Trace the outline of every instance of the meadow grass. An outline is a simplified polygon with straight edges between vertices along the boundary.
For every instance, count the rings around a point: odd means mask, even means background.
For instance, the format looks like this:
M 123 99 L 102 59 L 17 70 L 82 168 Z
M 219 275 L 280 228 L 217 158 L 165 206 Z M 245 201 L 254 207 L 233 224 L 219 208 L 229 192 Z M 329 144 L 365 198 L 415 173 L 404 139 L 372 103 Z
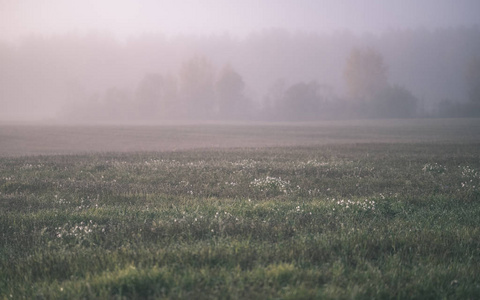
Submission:
M 129 299 L 133 298 L 266 299 L 479 299 L 480 292 L 480 142 L 472 141 L 460 143 L 355 143 L 308 146 L 185 150 L 179 151 L 0 157 L 0 299 Z

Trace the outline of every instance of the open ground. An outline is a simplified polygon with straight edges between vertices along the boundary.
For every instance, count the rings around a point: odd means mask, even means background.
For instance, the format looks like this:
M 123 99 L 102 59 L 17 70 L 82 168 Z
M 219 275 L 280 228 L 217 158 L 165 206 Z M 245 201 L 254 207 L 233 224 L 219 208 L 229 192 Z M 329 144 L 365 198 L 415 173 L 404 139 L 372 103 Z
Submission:
M 274 298 L 291 299 L 377 299 L 392 298 L 425 299 L 479 299 L 480 292 L 480 121 L 474 119 L 384 120 L 287 124 L 206 124 L 113 126 L 0 125 L 0 298 L 7 299 L 203 298 L 242 299 Z

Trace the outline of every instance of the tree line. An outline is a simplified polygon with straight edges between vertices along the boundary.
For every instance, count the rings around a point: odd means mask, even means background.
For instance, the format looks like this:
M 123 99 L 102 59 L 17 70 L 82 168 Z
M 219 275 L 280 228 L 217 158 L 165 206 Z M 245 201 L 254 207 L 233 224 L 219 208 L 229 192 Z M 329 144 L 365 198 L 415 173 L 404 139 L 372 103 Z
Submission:
M 266 120 L 285 121 L 350 118 L 377 118 L 437 116 L 479 116 L 479 77 L 480 29 L 476 28 L 451 28 L 428 31 L 424 30 L 403 30 L 374 35 L 356 36 L 344 31 L 329 35 L 323 34 L 293 33 L 281 29 L 255 33 L 243 39 L 227 36 L 188 36 L 166 37 L 158 34 L 137 36 L 122 42 L 103 34 L 52 36 L 48 37 L 30 36 L 14 44 L 0 43 L 0 98 L 3 114 L 20 114 L 27 111 L 56 115 L 67 119 L 90 120 L 167 120 L 184 119 L 213 120 Z
M 347 96 L 338 97 L 331 86 L 319 83 L 314 80 L 297 82 L 289 85 L 283 80 L 276 80 L 258 104 L 246 94 L 246 86 L 242 76 L 231 64 L 225 64 L 217 73 L 211 61 L 202 56 L 193 57 L 182 65 L 177 76 L 171 74 L 149 73 L 144 75 L 133 93 L 116 88 L 107 89 L 103 95 L 95 95 L 91 101 L 84 102 L 82 107 L 75 108 L 75 114 L 88 119 L 88 114 L 94 118 L 102 118 L 124 120 L 132 119 L 145 120 L 259 120 L 286 121 L 309 121 L 331 119 L 362 118 L 402 118 L 423 117 L 419 100 L 407 87 L 389 83 L 387 67 L 380 53 L 371 48 L 354 48 L 348 57 L 343 72 L 343 77 L 347 90 Z M 468 82 L 469 102 L 463 103 L 440 102 L 438 116 L 449 117 L 480 116 L 480 103 L 479 80 L 480 63 L 473 61 L 467 74 Z M 92 110 L 98 114 L 92 116 Z

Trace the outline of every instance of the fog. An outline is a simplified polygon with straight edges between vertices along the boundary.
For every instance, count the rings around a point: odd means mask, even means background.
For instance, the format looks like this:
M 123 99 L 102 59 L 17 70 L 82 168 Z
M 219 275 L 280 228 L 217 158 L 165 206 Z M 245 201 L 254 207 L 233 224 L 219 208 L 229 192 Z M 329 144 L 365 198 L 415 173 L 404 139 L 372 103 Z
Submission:
M 360 118 L 465 117 L 480 116 L 480 18 L 480 2 L 463 0 L 389 1 L 272 1 L 222 1 L 218 0 L 196 1 L 18 1 L 0 0 L 0 121 L 50 121 L 88 123 L 93 122 L 151 122 L 217 120 L 305 121 Z

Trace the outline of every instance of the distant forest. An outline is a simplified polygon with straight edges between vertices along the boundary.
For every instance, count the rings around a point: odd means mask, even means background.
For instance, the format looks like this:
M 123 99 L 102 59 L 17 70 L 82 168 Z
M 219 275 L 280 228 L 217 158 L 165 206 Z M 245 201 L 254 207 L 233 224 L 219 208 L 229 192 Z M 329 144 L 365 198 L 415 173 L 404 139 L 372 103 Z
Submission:
M 165 36 L 161 34 L 146 34 L 121 41 L 105 33 L 78 34 L 74 33 L 57 36 L 29 36 L 16 43 L 0 43 L 0 118 L 54 118 L 81 122 L 100 121 L 241 120 L 303 121 L 329 119 L 364 118 L 455 117 L 480 117 L 480 29 L 459 27 L 433 30 L 394 30 L 379 34 L 354 35 L 346 31 L 328 34 L 297 32 L 275 29 L 254 33 L 242 38 L 228 35 L 196 36 Z

